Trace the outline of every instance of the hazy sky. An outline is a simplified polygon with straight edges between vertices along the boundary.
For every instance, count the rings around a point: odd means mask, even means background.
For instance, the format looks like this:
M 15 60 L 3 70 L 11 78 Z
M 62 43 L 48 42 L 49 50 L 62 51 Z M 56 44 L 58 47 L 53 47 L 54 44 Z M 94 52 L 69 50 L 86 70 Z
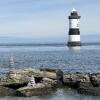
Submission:
M 81 33 L 82 35 L 87 34 L 99 34 L 100 32 L 100 0 L 0 0 L 0 36 L 5 36 L 24 37 L 42 38 L 55 37 L 67 37 L 68 31 L 68 16 L 70 12 L 73 8 L 76 8 L 79 13 L 82 17 L 81 18 Z

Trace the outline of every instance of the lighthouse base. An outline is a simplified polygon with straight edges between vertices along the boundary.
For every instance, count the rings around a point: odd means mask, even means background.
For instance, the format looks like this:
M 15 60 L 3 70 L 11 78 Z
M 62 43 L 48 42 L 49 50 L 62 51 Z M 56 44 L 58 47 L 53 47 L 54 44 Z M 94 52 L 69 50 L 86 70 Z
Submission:
M 69 42 L 68 41 L 67 46 L 71 47 L 74 46 L 81 46 L 81 42 L 79 41 L 75 42 Z

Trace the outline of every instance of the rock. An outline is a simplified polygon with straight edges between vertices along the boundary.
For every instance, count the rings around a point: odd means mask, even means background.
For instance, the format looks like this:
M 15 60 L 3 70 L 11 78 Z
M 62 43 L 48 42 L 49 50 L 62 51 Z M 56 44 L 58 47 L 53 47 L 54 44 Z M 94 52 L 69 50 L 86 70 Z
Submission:
M 100 74 L 96 73 L 97 74 L 89 74 L 90 81 L 82 82 L 81 81 L 78 85 L 78 92 L 82 94 L 89 95 L 91 95 L 100 96 Z
M 44 71 L 56 73 L 56 69 L 44 68 L 40 68 L 40 71 Z
M 90 83 L 90 78 L 88 73 L 80 73 L 76 72 L 78 73 L 69 73 L 65 75 L 64 76 L 64 80 L 63 80 L 65 84 L 74 88 L 78 88 L 80 86 L 78 86 L 80 82 L 86 83 Z
M 91 74 L 90 77 L 91 82 L 94 87 L 99 87 L 100 85 L 100 74 L 98 73 L 96 74 Z
M 78 93 L 85 94 L 85 95 L 89 95 L 100 96 L 100 87 L 95 87 L 91 84 L 85 84 L 87 83 L 83 84 L 85 83 L 81 83 L 80 87 L 76 90 L 78 90 Z
M 1 97 L 6 96 L 15 96 L 16 94 L 16 90 L 9 88 L 1 86 L 0 87 L 0 96 L 3 96 Z
M 33 74 L 33 69 L 29 68 L 25 69 L 18 69 L 11 71 L 6 74 L 6 76 L 3 76 L 0 80 L 0 85 L 4 85 L 8 84 L 19 83 L 19 84 L 28 82 L 29 81 L 29 77 Z
M 63 83 L 63 71 L 61 71 L 60 69 L 56 71 L 57 80 L 57 84 L 60 85 L 64 84 Z
M 15 90 L 22 87 L 27 86 L 28 82 L 26 83 L 17 83 L 5 84 L 1 86 L 7 87 L 12 89 L 16 89 Z
M 46 78 L 44 77 L 52 79 L 56 79 L 56 73 L 43 71 L 42 74 L 43 72 L 43 77 Z
M 10 77 L 8 76 L 1 78 L 0 83 L 0 85 L 6 86 L 5 85 L 18 84 L 28 83 L 29 79 L 30 78 L 26 76 L 26 77 L 21 76 L 17 75 L 13 77 Z
M 37 82 L 41 81 L 43 77 L 44 78 L 46 78 L 44 77 L 52 79 L 56 79 L 56 73 L 52 72 L 44 71 L 40 71 L 39 69 L 35 69 L 27 68 L 25 69 L 18 69 L 11 71 L 6 74 L 6 76 L 3 76 L 0 80 L 0 85 L 8 84 L 17 83 L 22 84 L 23 83 L 27 83 L 32 75 L 35 77 Z
M 26 96 L 26 97 L 39 95 L 46 94 L 50 92 L 51 92 L 51 87 L 48 86 L 44 84 L 40 83 L 37 84 L 33 87 L 29 86 L 31 87 L 28 86 L 20 88 L 17 90 L 17 96 Z
M 55 80 L 47 78 L 43 78 L 42 81 L 42 83 L 52 88 L 54 87 L 54 89 L 57 85 L 57 80 Z
M 64 73 L 60 70 L 55 70 L 57 71 L 50 69 L 38 69 L 27 68 L 23 69 L 19 69 L 13 70 L 7 73 L 6 75 L 1 77 L 0 80 L 0 96 L 11 96 L 15 95 L 22 96 L 28 96 L 41 95 L 43 94 L 52 92 L 52 90 L 56 88 L 56 87 L 60 85 L 60 86 L 64 85 L 62 84 L 63 82 L 66 86 L 70 86 L 72 88 L 76 88 L 78 91 L 80 93 L 94 95 L 100 95 L 99 90 L 100 92 L 100 73 L 94 73 L 94 74 L 78 72 L 74 73 L 70 73 L 62 74 Z M 37 83 L 33 86 L 27 86 L 28 83 L 30 79 L 30 77 L 33 75 L 35 79 L 35 83 Z

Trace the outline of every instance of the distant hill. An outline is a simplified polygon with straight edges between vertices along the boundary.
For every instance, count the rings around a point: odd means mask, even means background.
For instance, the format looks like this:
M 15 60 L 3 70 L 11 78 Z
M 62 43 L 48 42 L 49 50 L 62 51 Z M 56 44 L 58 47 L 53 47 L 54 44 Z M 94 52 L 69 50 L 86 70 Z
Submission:
M 30 43 L 35 44 L 33 43 L 41 44 L 54 43 L 58 43 L 56 44 L 61 43 L 67 43 L 67 38 L 68 40 L 67 36 L 67 34 L 65 38 L 64 36 L 60 37 L 59 36 L 57 37 L 40 38 L 29 38 L 15 37 L 0 37 L 0 44 L 14 44 L 18 43 L 25 44 Z M 100 42 L 100 35 L 81 35 L 81 42 L 93 42 L 91 43 L 96 42 Z
M 50 43 L 66 43 L 67 42 L 66 39 L 68 38 L 64 37 L 59 37 L 45 38 L 24 38 L 20 37 L 22 38 L 18 37 L 0 37 L 0 44 L 9 44 L 22 43 L 20 44 L 25 43 L 37 43 L 41 44 Z

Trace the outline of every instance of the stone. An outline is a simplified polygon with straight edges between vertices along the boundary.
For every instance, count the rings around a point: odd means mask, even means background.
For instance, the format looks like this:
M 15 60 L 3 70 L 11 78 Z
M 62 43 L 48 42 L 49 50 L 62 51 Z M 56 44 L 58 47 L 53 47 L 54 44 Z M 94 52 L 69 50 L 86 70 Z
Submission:
M 17 69 L 12 72 L 13 71 L 8 72 L 5 77 L 4 75 L 0 80 L 0 85 L 9 84 L 17 83 L 22 84 L 23 83 L 27 83 L 32 75 L 34 76 L 37 82 L 41 81 L 43 77 L 44 78 L 56 79 L 56 73 L 55 72 L 41 71 L 39 69 L 25 68 L 26 69 L 22 68 L 24 69 Z
M 17 96 L 26 96 L 27 97 L 40 95 L 49 93 L 50 91 L 51 93 L 51 87 L 48 86 L 42 83 L 40 83 L 36 84 L 33 88 L 32 86 L 28 86 L 17 89 Z
M 81 73 L 75 72 L 77 73 L 69 73 L 64 75 L 64 80 L 63 80 L 65 84 L 74 88 L 78 88 L 79 86 L 80 81 L 81 82 L 86 83 L 90 83 L 90 78 L 88 73 Z
M 5 96 L 15 96 L 16 94 L 16 90 L 6 87 L 2 86 L 0 86 L 0 96 L 4 97 Z
M 52 88 L 56 88 L 57 84 L 57 80 L 55 80 L 48 78 L 43 78 L 42 81 L 42 83 Z
M 56 72 L 57 79 L 57 83 L 58 85 L 62 85 L 63 83 L 63 70 L 62 72 L 59 68 Z
M 40 68 L 40 71 L 44 71 L 56 73 L 56 69 L 46 68 Z
M 50 93 L 56 88 L 63 85 L 68 86 L 71 88 L 75 88 L 80 93 L 88 95 L 100 95 L 99 90 L 100 92 L 100 73 L 93 73 L 93 74 L 82 72 L 71 73 L 67 73 L 63 74 L 63 71 L 59 70 L 49 69 L 36 69 L 28 68 L 24 68 L 22 69 L 16 69 L 8 72 L 6 75 L 2 75 L 2 77 L 0 79 L 0 96 L 15 96 L 13 95 L 22 96 L 29 96 L 40 95 L 48 93 Z M 31 81 L 31 83 L 36 83 L 33 85 L 28 85 L 28 84 L 30 80 L 31 76 L 34 76 L 34 81 Z
M 78 90 L 78 94 L 79 93 L 87 95 L 98 96 L 100 96 L 100 87 L 95 87 L 91 84 L 85 84 L 87 83 L 83 84 L 85 83 L 81 83 L 80 87 L 76 90 Z
M 90 77 L 91 82 L 94 87 L 99 87 L 100 85 L 100 74 L 98 73 L 94 74 L 91 74 Z
M 19 84 L 28 82 L 29 81 L 29 77 L 33 74 L 33 69 L 29 68 L 25 69 L 17 69 L 12 72 L 13 71 L 10 71 L 4 76 L 0 79 L 0 85 L 4 85 L 8 84 L 19 83 Z M 15 74 L 16 74 L 16 75 L 15 76 Z

